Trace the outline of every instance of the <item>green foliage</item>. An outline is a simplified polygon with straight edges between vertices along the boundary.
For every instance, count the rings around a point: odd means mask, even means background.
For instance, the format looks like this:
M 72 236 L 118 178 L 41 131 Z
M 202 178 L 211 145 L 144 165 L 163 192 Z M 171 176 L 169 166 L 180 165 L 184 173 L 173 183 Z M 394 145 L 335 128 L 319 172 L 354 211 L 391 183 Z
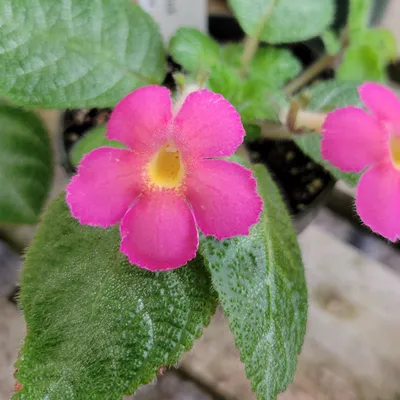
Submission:
M 38 0 L 33 2 L 29 0 L 1 0 L 0 5 L 0 63 L 1 67 L 0 84 L 0 95 L 7 97 L 20 104 L 62 108 L 88 106 L 86 107 L 112 106 L 127 93 L 140 86 L 153 83 L 160 83 L 165 75 L 165 58 L 161 36 L 155 23 L 140 7 L 130 0 Z
M 324 43 L 325 48 L 327 53 L 330 55 L 335 55 L 339 52 L 341 48 L 341 44 L 335 32 L 331 30 L 326 30 L 321 37 Z
M 254 0 L 249 4 L 249 0 L 228 0 L 231 6 L 235 15 L 246 34 L 250 36 L 255 36 L 257 32 L 262 26 L 261 40 L 270 43 L 286 43 L 302 41 L 319 35 L 332 23 L 334 14 L 334 1 L 332 0 L 264 0 Z
M 344 54 L 343 60 L 337 71 L 337 78 L 340 80 L 370 80 L 383 82 L 387 80 L 386 69 L 387 64 L 397 58 L 397 49 L 395 37 L 391 31 L 385 29 L 375 28 L 369 28 L 370 17 L 372 4 L 371 0 L 351 0 L 348 21 L 348 25 L 349 45 Z
M 180 64 L 185 70 L 192 72 L 208 71 L 213 66 L 219 62 L 219 45 L 211 38 L 196 29 L 190 28 L 180 28 L 171 39 L 169 45 L 169 52 L 176 62 Z
M 71 216 L 62 196 L 52 203 L 46 213 L 27 254 L 22 277 L 21 302 L 28 328 L 28 333 L 16 366 L 18 370 L 16 378 L 24 387 L 12 399 L 47 400 L 72 399 L 99 399 L 120 400 L 122 395 L 134 392 L 139 386 L 152 380 L 160 366 L 174 365 L 201 334 L 203 326 L 207 325 L 216 307 L 216 296 L 211 287 L 209 274 L 199 257 L 184 267 L 170 272 L 153 273 L 129 264 L 126 258 L 119 250 L 120 238 L 118 226 L 107 229 L 95 228 L 81 225 Z
M 385 69 L 386 65 L 379 52 L 371 45 L 366 44 L 364 45 L 351 45 L 346 51 L 342 62 L 337 71 L 336 76 L 338 80 L 347 81 L 352 81 L 356 80 L 365 81 L 369 80 L 383 82 L 386 80 L 386 73 Z
M 50 141 L 47 132 L 39 118 L 31 112 L 0 102 L 0 223 L 9 223 L 32 224 L 36 222 L 49 192 L 53 173 L 53 166 Z
M 120 148 L 126 147 L 121 143 L 114 140 L 110 140 L 105 137 L 106 129 L 106 125 L 102 125 L 94 128 L 90 131 L 78 141 L 76 143 L 72 148 L 70 154 L 70 158 L 72 165 L 76 167 L 80 162 L 84 155 L 99 147 L 106 146 Z
M 357 88 L 358 84 L 353 82 L 338 82 L 333 80 L 320 83 L 311 88 L 306 90 L 306 96 L 310 98 L 309 108 L 316 111 L 322 111 L 326 112 L 338 108 L 350 105 L 362 106 L 358 95 Z M 337 179 L 342 180 L 351 186 L 356 186 L 361 174 L 355 173 L 342 172 L 324 160 L 322 159 L 320 145 L 321 147 L 321 134 L 304 134 L 294 136 L 295 143 L 300 147 L 302 151 L 316 162 L 324 167 Z
M 272 400 L 292 381 L 297 362 L 297 355 L 301 349 L 305 333 L 307 316 L 307 292 L 303 265 L 295 233 L 288 213 L 276 185 L 265 168 L 258 164 L 254 169 L 258 184 L 258 189 L 264 201 L 264 210 L 259 223 L 251 228 L 250 236 L 241 236 L 228 240 L 218 241 L 213 238 L 202 238 L 200 250 L 211 273 L 213 286 L 217 290 L 221 304 L 227 317 L 243 362 L 245 363 L 247 376 L 251 381 L 253 389 L 257 394 L 257 399 Z

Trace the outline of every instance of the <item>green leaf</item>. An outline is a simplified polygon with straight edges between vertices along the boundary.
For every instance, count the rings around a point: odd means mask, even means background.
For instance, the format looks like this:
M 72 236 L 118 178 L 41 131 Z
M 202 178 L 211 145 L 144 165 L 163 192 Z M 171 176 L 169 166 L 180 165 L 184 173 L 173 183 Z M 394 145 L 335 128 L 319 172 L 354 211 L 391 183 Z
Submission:
M 228 0 L 231 6 L 235 15 L 246 34 L 253 37 L 262 25 L 263 27 L 260 39 L 269 43 L 285 43 L 302 41 L 319 35 L 332 23 L 334 15 L 334 1 L 332 0 L 264 0 L 254 0 L 249 4 L 249 0 Z
M 257 139 L 261 136 L 261 127 L 257 125 L 253 124 L 244 124 L 244 126 L 246 133 L 245 140 L 248 141 L 253 141 Z
M 1 0 L 0 5 L 0 95 L 7 97 L 20 104 L 67 108 L 68 107 L 89 107 L 112 106 L 127 93 L 142 85 L 161 83 L 165 75 L 165 57 L 161 36 L 155 23 L 140 7 L 130 0 L 37 0 L 33 2 L 29 0 Z
M 343 58 L 342 62 L 337 70 L 336 76 L 338 80 L 345 81 L 352 81 L 357 80 L 366 81 L 370 80 L 374 81 L 383 82 L 386 80 L 386 68 L 385 63 L 381 56 L 379 51 L 371 45 L 352 45 L 347 48 Z
M 259 400 L 274 400 L 278 394 L 284 390 L 293 379 L 297 361 L 297 356 L 302 347 L 306 327 L 307 313 L 307 292 L 303 266 L 299 248 L 291 221 L 278 189 L 264 166 L 256 165 L 254 170 L 258 183 L 258 189 L 264 200 L 264 210 L 260 222 L 252 227 L 249 235 L 221 241 L 209 237 L 202 239 L 200 250 L 211 273 L 213 286 L 217 290 L 220 301 L 235 338 L 236 345 L 240 351 L 241 359 L 245 364 L 246 373 Z
M 353 105 L 358 107 L 362 107 L 362 104 L 358 94 L 357 88 L 361 82 L 339 82 L 335 80 L 330 80 L 321 82 L 304 91 L 306 95 L 310 100 L 308 107 L 312 110 L 319 111 L 331 111 L 337 108 Z
M 361 174 L 355 173 L 343 172 L 333 166 L 328 162 L 322 159 L 321 152 L 321 140 L 322 138 L 320 134 L 304 134 L 302 135 L 296 135 L 294 140 L 297 146 L 299 146 L 302 151 L 316 162 L 324 167 L 332 174 L 334 178 L 338 180 L 342 180 L 352 187 L 356 186 L 360 178 Z
M 341 48 L 341 44 L 335 32 L 331 30 L 326 30 L 321 37 L 324 43 L 325 48 L 327 53 L 330 55 L 335 55 L 339 52 Z
M 370 18 L 371 11 L 372 7 L 372 0 L 350 0 L 349 5 L 348 27 L 349 31 L 349 35 L 352 39 L 356 39 L 358 36 L 362 36 L 368 25 Z
M 213 39 L 194 28 L 180 28 L 171 39 L 169 45 L 169 52 L 176 62 L 183 66 L 184 69 L 190 72 L 196 73 L 203 70 L 208 71 L 211 67 L 219 62 L 219 46 Z
M 80 162 L 84 155 L 99 147 L 106 146 L 120 148 L 126 148 L 123 144 L 119 142 L 114 140 L 110 140 L 105 137 L 106 129 L 107 129 L 105 125 L 101 125 L 94 128 L 90 131 L 78 141 L 76 143 L 72 148 L 70 154 L 70 158 L 72 165 L 76 167 Z
M 119 250 L 120 238 L 118 226 L 107 229 L 95 228 L 81 225 L 71 217 L 63 197 L 52 203 L 46 213 L 27 254 L 22 276 L 21 302 L 28 328 L 28 333 L 17 364 L 18 371 L 16 378 L 24 388 L 14 395 L 14 399 L 47 400 L 72 399 L 97 399 L 120 400 L 122 395 L 134 392 L 139 386 L 152 380 L 160 366 L 174 365 L 193 344 L 209 321 L 216 308 L 216 297 L 211 285 L 209 275 L 200 256 L 186 266 L 169 272 L 152 273 L 129 264 L 126 258 Z
M 249 70 L 249 75 L 253 78 L 258 80 L 270 88 L 277 89 L 283 86 L 287 82 L 292 79 L 301 72 L 302 66 L 299 60 L 287 49 L 279 49 L 272 47 L 264 47 L 259 49 L 255 55 Z
M 0 223 L 9 223 L 32 224 L 36 222 L 49 192 L 53 173 L 53 165 L 50 141 L 47 132 L 39 118 L 34 113 L 0 102 Z
M 353 82 L 339 82 L 332 80 L 330 81 L 322 82 L 307 90 L 307 95 L 311 100 L 308 108 L 317 111 L 331 111 L 337 108 L 344 107 L 350 105 L 361 107 L 362 105 L 357 90 L 358 84 Z M 293 139 L 296 144 L 302 151 L 316 162 L 324 167 L 337 179 L 342 180 L 351 186 L 356 186 L 360 177 L 359 173 L 350 173 L 341 171 L 322 159 L 320 145 L 321 135 L 317 134 L 303 134 L 301 135 L 294 135 Z

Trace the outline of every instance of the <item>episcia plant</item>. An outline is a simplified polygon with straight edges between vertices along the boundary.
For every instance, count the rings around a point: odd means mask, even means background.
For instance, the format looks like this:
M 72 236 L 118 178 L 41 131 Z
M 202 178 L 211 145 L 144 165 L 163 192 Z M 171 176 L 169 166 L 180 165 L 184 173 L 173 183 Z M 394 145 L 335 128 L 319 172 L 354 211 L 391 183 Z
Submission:
M 27 322 L 27 334 L 16 364 L 16 390 L 13 399 L 119 399 L 154 379 L 159 368 L 177 364 L 185 352 L 191 349 L 220 304 L 227 318 L 257 399 L 274 399 L 292 381 L 307 326 L 307 291 L 302 259 L 287 205 L 271 173 L 262 165 L 253 165 L 234 153 L 262 137 L 292 141 L 336 178 L 358 187 L 355 207 L 366 226 L 393 241 L 400 235 L 398 204 L 400 189 L 399 99 L 385 86 L 387 63 L 396 56 L 396 46 L 389 31 L 369 27 L 371 0 L 351 0 L 346 27 L 339 32 L 331 30 L 336 4 L 333 0 L 230 0 L 231 9 L 247 36 L 244 43 L 220 43 L 192 28 L 179 28 L 168 44 L 168 53 L 183 70 L 176 74 L 172 91 L 162 85 L 167 72 L 166 50 L 154 20 L 131 0 L 0 0 L 0 92 L 4 100 L 0 106 L 0 222 L 5 223 L 35 223 L 46 199 L 52 175 L 52 157 L 48 135 L 37 116 L 29 108 L 112 108 L 108 123 L 88 133 L 71 150 L 71 161 L 78 167 L 66 189 L 41 215 L 37 232 L 26 253 L 21 283 L 20 304 Z M 284 44 L 320 37 L 312 43 L 324 50 L 319 59 L 302 71 L 302 64 Z M 334 70 L 334 78 L 320 82 L 321 71 Z

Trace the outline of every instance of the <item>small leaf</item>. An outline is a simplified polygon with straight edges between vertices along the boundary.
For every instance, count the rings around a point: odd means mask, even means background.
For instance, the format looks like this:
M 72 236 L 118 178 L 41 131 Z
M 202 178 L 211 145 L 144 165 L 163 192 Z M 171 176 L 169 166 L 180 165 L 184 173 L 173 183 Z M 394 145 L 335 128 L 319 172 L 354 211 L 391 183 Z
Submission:
M 343 172 L 333 166 L 328 162 L 322 159 L 321 150 L 321 142 L 322 136 L 319 134 L 304 134 L 302 135 L 296 135 L 294 140 L 297 146 L 299 146 L 302 151 L 316 162 L 324 167 L 332 174 L 334 178 L 338 180 L 342 180 L 352 187 L 356 186 L 360 178 L 361 174 L 355 173 Z
M 310 98 L 309 109 L 317 111 L 331 111 L 337 108 L 353 105 L 359 107 L 363 107 L 358 93 L 357 88 L 361 82 L 339 82 L 335 80 L 330 80 L 321 82 L 305 90 L 306 96 Z
M 354 40 L 358 37 L 363 35 L 363 33 L 368 26 L 370 20 L 370 16 L 372 7 L 372 0 L 350 0 L 349 5 L 348 27 L 349 31 L 349 36 Z
M 334 0 L 278 0 L 254 0 L 249 4 L 249 0 L 228 0 L 231 6 L 235 15 L 246 34 L 250 36 L 254 36 L 261 25 L 264 25 L 261 35 L 261 40 L 271 43 L 286 43 L 303 41 L 319 35 L 332 23 L 334 15 Z
M 204 70 L 208 71 L 211 67 L 219 62 L 219 46 L 213 39 L 194 28 L 179 28 L 175 34 L 171 39 L 169 45 L 169 52 L 176 62 L 183 66 L 183 68 L 189 72 L 197 73 L 198 72 Z
M 384 82 L 386 79 L 386 70 L 385 65 L 378 51 L 373 46 L 367 45 L 351 45 L 346 50 L 342 62 L 337 70 L 336 76 L 339 81 L 353 81 L 355 80 Z
M 321 37 L 324 43 L 324 44 L 326 51 L 329 55 L 335 55 L 339 52 L 341 48 L 341 44 L 335 32 L 331 30 L 326 30 Z
M 117 141 L 106 139 L 105 134 L 107 129 L 105 125 L 103 125 L 94 128 L 76 142 L 72 148 L 70 154 L 70 158 L 72 165 L 76 167 L 80 162 L 83 156 L 95 149 L 99 147 L 106 146 L 120 148 L 126 148 L 123 144 Z
M 52 203 L 46 213 L 27 254 L 22 276 L 21 302 L 28 328 L 28 333 L 17 364 L 17 379 L 23 388 L 12 399 L 47 400 L 72 399 L 99 399 L 120 400 L 123 394 L 133 393 L 139 386 L 152 380 L 160 366 L 174 365 L 193 344 L 209 321 L 216 308 L 215 294 L 211 287 L 209 275 L 200 256 L 183 267 L 173 271 L 157 273 L 146 271 L 128 263 L 127 258 L 119 251 L 120 239 L 118 225 L 108 229 L 95 228 L 81 225 L 71 216 L 62 196 Z
M 353 82 L 339 82 L 332 80 L 320 83 L 311 88 L 306 90 L 306 94 L 311 100 L 308 108 L 317 111 L 329 111 L 350 105 L 361 107 L 362 105 L 357 90 L 358 84 Z M 320 146 L 321 134 L 303 134 L 301 135 L 294 135 L 293 140 L 299 146 L 302 151 L 316 162 L 324 167 L 337 179 L 341 179 L 351 186 L 356 186 L 361 174 L 344 172 L 341 171 L 322 159 Z
M 7 223 L 30 224 L 36 223 L 49 192 L 53 173 L 53 168 L 51 148 L 49 137 L 40 119 L 34 113 L 0 102 L 0 223 Z
M 259 400 L 274 400 L 278 394 L 284 390 L 293 379 L 297 363 L 297 357 L 303 343 L 307 317 L 307 292 L 303 266 L 299 248 L 291 221 L 278 189 L 264 166 L 256 165 L 254 170 L 258 183 L 258 189 L 264 200 L 264 210 L 260 222 L 252 227 L 249 235 L 221 241 L 209 237 L 202 239 L 201 252 L 210 271 L 214 288 L 217 290 L 220 302 L 227 317 L 243 362 L 246 367 L 246 373 Z
M 154 83 L 161 83 L 165 75 L 165 56 L 161 36 L 155 23 L 140 7 L 130 0 L 35 0 L 3 0 L 0 4 L 0 63 L 1 67 L 0 84 L 0 95 L 7 97 L 20 104 L 67 108 L 87 106 L 88 107 L 112 106 L 125 95 L 139 86 Z

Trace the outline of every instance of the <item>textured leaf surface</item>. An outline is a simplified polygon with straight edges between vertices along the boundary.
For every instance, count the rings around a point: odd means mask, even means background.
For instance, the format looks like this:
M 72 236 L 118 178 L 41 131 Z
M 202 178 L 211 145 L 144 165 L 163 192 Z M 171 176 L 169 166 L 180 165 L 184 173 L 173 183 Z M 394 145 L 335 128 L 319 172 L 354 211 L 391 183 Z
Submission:
M 255 35 L 260 25 L 266 20 L 260 39 L 269 43 L 285 43 L 302 41 L 316 36 L 320 34 L 331 24 L 334 14 L 334 0 L 328 0 L 253 0 L 250 5 L 248 0 L 228 0 L 231 6 L 235 15 L 244 31 L 251 36 Z
M 17 0 L 1 0 L 0 5 L 0 94 L 20 104 L 61 107 L 104 106 L 113 105 L 127 93 L 140 86 L 152 83 L 160 83 L 165 75 L 165 60 L 161 36 L 153 20 L 138 6 L 130 0 Z
M 176 62 L 183 66 L 188 72 L 197 72 L 203 70 L 208 70 L 219 61 L 219 47 L 217 43 L 208 36 L 197 30 L 192 28 L 180 28 L 170 40 L 169 48 L 169 52 Z
M 307 90 L 307 97 L 311 98 L 309 108 L 318 111 L 331 111 L 337 108 L 343 107 L 351 105 L 362 107 L 357 90 L 358 83 L 352 82 L 339 82 L 332 80 L 333 81 L 322 82 Z M 360 174 L 354 173 L 342 172 L 324 160 L 322 159 L 320 146 L 321 138 L 321 134 L 306 134 L 302 135 L 294 135 L 294 142 L 300 147 L 302 151 L 319 164 L 323 166 L 337 179 L 344 181 L 351 186 L 355 186 L 360 178 Z
M 119 250 L 120 237 L 117 226 L 106 230 L 81 225 L 71 217 L 62 197 L 49 206 L 27 255 L 23 271 L 21 301 L 28 329 L 28 333 L 17 365 L 17 379 L 24 388 L 15 395 L 14 399 L 44 400 L 79 399 L 99 399 L 120 400 L 123 394 L 133 392 L 142 384 L 149 382 L 155 375 L 158 367 L 175 364 L 201 333 L 203 326 L 207 324 L 216 307 L 215 293 L 211 289 L 209 275 L 200 258 L 173 272 L 154 273 L 146 271 L 128 263 L 126 258 Z
M 77 142 L 72 148 L 70 153 L 70 157 L 72 165 L 76 167 L 79 163 L 84 155 L 95 149 L 99 147 L 106 146 L 120 148 L 126 147 L 120 142 L 114 140 L 110 140 L 105 137 L 105 134 L 107 129 L 105 125 L 94 128 L 90 131 Z
M 52 157 L 49 137 L 42 123 L 35 114 L 0 102 L 0 223 L 11 223 L 32 224 L 36 222 L 50 189 L 53 171 Z
M 218 241 L 212 238 L 202 238 L 201 252 L 211 273 L 213 285 L 218 293 L 221 304 L 228 319 L 243 361 L 246 366 L 246 373 L 252 384 L 253 389 L 257 394 L 257 400 L 273 400 L 292 381 L 297 362 L 297 355 L 301 349 L 305 333 L 307 314 L 307 293 L 303 266 L 296 236 L 287 211 L 277 187 L 264 167 L 259 165 L 254 168 L 258 183 L 258 189 L 264 200 L 264 210 L 260 223 L 253 227 L 249 235 L 222 241 Z

